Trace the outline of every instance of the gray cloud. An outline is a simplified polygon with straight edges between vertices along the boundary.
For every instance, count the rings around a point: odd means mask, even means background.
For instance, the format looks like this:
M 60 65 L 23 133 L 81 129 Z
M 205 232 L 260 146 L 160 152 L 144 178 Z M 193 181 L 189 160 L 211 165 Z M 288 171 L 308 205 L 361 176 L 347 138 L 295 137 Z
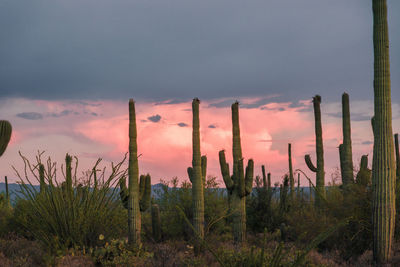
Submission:
M 207 127 L 213 129 L 216 128 L 218 128 L 214 125 L 212 124 Z
M 285 1 L 280 0 L 262 1 L 222 0 L 184 1 L 178 0 L 164 1 L 146 1 L 98 0 L 94 5 L 92 1 L 71 0 L 67 2 L 43 0 L 23 1 L 2 1 L 0 12 L 0 31 L 8 36 L 0 42 L 0 97 L 21 97 L 51 99 L 83 99 L 88 100 L 109 98 L 118 99 L 133 97 L 160 101 L 168 99 L 187 100 L 197 96 L 202 99 L 229 97 L 263 96 L 267 94 L 280 94 L 281 101 L 303 99 L 319 93 L 328 101 L 338 100 L 345 87 L 353 99 L 372 99 L 372 21 L 371 2 L 363 0 L 338 0 L 334 1 L 320 0 Z M 393 99 L 400 99 L 400 47 L 400 17 L 395 15 L 400 13 L 400 0 L 388 0 L 391 49 Z
M 70 110 L 63 110 L 62 112 L 56 113 L 50 113 L 49 115 L 53 117 L 59 117 L 66 116 L 70 114 L 73 114 L 74 112 Z
M 367 121 L 371 120 L 372 116 L 371 115 L 367 115 L 358 113 L 351 113 L 351 115 L 350 116 L 352 121 Z M 342 118 L 342 113 L 340 112 L 336 112 L 338 113 L 327 113 L 327 115 L 338 118 Z
M 39 120 L 43 118 L 43 115 L 39 113 L 35 112 L 24 112 L 16 114 L 16 116 L 24 119 L 33 120 Z
M 187 124 L 182 122 L 177 124 L 179 127 L 186 127 L 189 125 Z
M 161 116 L 157 114 L 152 116 L 151 116 L 147 118 L 148 120 L 153 122 L 156 123 L 160 121 L 161 120 Z
M 364 141 L 360 144 L 365 145 L 369 145 L 373 144 L 373 141 Z

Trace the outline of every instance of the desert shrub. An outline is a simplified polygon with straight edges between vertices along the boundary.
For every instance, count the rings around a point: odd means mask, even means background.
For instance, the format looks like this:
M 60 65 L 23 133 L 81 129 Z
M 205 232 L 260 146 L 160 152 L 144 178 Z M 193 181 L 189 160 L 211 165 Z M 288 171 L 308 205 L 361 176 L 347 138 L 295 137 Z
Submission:
M 15 221 L 28 236 L 40 241 L 53 252 L 73 247 L 78 248 L 93 247 L 97 245 L 99 235 L 104 235 L 107 240 L 117 237 L 126 232 L 126 212 L 120 203 L 117 190 L 115 186 L 120 178 L 126 176 L 126 170 L 121 170 L 125 158 L 119 163 L 111 166 L 110 174 L 106 177 L 104 168 L 97 176 L 97 169 L 101 160 L 97 161 L 92 171 L 87 172 L 80 180 L 76 175 L 78 164 L 77 158 L 75 158 L 75 173 L 71 176 L 72 168 L 66 168 L 66 181 L 60 184 L 56 178 L 56 164 L 49 158 L 42 178 L 37 174 L 41 161 L 39 153 L 36 164 L 31 164 L 25 157 L 21 155 L 25 165 L 23 177 L 16 171 L 20 181 L 20 193 L 21 198 L 17 203 L 15 210 Z M 33 185 L 32 180 L 42 181 L 42 190 L 38 191 Z
M 13 210 L 6 199 L 6 197 L 4 193 L 0 193 L 0 236 L 3 236 L 12 230 L 12 225 L 11 221 L 13 217 Z

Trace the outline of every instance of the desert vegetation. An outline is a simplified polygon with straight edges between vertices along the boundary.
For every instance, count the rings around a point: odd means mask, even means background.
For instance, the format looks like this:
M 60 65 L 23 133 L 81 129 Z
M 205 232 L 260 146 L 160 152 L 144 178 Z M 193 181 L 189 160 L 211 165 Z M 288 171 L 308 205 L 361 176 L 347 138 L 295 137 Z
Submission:
M 265 165 L 258 171 L 253 163 L 264 159 L 248 159 L 246 164 L 242 152 L 239 117 L 240 105 L 238 101 L 231 105 L 232 135 L 232 171 L 222 149 L 219 153 L 220 169 L 224 184 L 218 184 L 216 176 L 207 176 L 207 157 L 201 154 L 200 119 L 200 99 L 194 98 L 192 104 L 192 163 L 187 170 L 189 181 L 178 177 L 152 185 L 150 174 L 140 174 L 138 148 L 141 136 L 137 136 L 135 102 L 129 99 L 129 142 L 128 153 L 121 156 L 121 161 L 106 167 L 99 158 L 91 169 L 81 172 L 78 158 L 67 154 L 61 167 L 42 151 L 33 159 L 19 153 L 25 168 L 14 170 L 19 179 L 19 188 L 16 201 L 11 201 L 7 177 L 5 177 L 6 191 L 0 194 L 0 266 L 371 266 L 400 265 L 400 236 L 399 209 L 400 189 L 400 167 L 398 135 L 393 135 L 390 90 L 389 48 L 386 0 L 373 0 L 374 30 L 374 78 L 375 108 L 372 123 L 374 138 L 372 169 L 368 168 L 368 154 L 356 160 L 352 155 L 350 97 L 346 92 L 342 96 L 342 122 L 343 140 L 338 149 L 340 166 L 335 179 L 327 181 L 325 174 L 321 110 L 323 106 L 322 97 L 316 94 L 312 99 L 314 113 L 316 165 L 310 155 L 304 155 L 305 164 L 316 176 L 315 182 L 302 170 L 293 165 L 292 155 L 296 153 L 295 147 L 288 143 L 288 168 L 286 173 L 281 173 L 281 182 L 272 186 L 270 173 Z M 12 133 L 11 123 L 0 120 L 0 157 L 5 152 Z M 308 185 L 300 185 L 300 175 L 308 180 Z M 63 177 L 57 177 L 60 169 Z

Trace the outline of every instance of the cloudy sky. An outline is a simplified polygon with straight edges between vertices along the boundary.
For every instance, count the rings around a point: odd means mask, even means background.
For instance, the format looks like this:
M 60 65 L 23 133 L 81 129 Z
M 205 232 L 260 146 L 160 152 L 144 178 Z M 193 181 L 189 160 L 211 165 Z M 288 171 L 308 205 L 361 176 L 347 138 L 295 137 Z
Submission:
M 59 162 L 67 152 L 79 157 L 82 171 L 90 167 L 99 156 L 106 162 L 120 160 L 127 149 L 128 98 L 135 98 L 137 107 L 138 133 L 141 172 L 150 172 L 153 176 L 153 183 L 176 176 L 183 180 L 187 179 L 185 169 L 191 164 L 191 99 L 198 96 L 201 100 L 201 119 L 202 151 L 209 159 L 208 173 L 220 177 L 217 154 L 220 149 L 231 150 L 230 104 L 236 100 L 241 102 L 240 120 L 245 158 L 254 158 L 258 175 L 260 165 L 265 164 L 276 182 L 287 170 L 287 142 L 293 143 L 294 165 L 312 175 L 305 166 L 303 156 L 309 152 L 315 159 L 313 120 L 310 100 L 315 93 L 322 95 L 323 127 L 328 181 L 338 165 L 338 146 L 341 141 L 340 100 L 344 90 L 350 94 L 353 128 L 354 163 L 358 161 L 361 154 L 372 153 L 370 121 L 373 105 L 373 92 L 372 3 L 365 0 L 270 0 L 266 1 L 210 0 L 195 1 L 181 0 L 115 0 L 23 1 L 5 0 L 0 2 L 0 118 L 7 119 L 13 124 L 12 142 L 0 161 L 1 176 L 15 177 L 10 165 L 21 168 L 18 150 L 33 159 L 37 150 L 43 150 Z M 400 125 L 400 17 L 400 1 L 388 0 L 389 18 L 394 132 L 399 131 Z

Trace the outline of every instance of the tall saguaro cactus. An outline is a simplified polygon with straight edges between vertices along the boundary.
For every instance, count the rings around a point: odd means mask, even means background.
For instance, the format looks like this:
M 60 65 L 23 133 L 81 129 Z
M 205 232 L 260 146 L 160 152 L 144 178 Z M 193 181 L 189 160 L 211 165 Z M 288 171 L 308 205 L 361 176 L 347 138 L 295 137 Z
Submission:
M 374 116 L 372 124 L 374 135 L 373 160 L 372 167 L 373 215 L 373 256 L 375 261 L 379 264 L 385 263 L 389 261 L 391 257 L 391 248 L 394 232 L 395 210 L 395 164 L 392 125 L 391 94 L 390 77 L 389 46 L 389 42 L 387 16 L 387 5 L 386 0 L 372 0 L 373 12 L 373 33 L 374 55 Z
M 193 130 L 192 135 L 192 149 L 193 151 L 192 166 L 187 169 L 190 180 L 192 184 L 192 190 L 193 198 L 192 196 L 193 210 L 193 225 L 195 230 L 200 238 L 204 238 L 204 190 L 206 171 L 206 165 L 207 161 L 205 156 L 201 157 L 200 144 L 200 131 L 199 108 L 200 99 L 194 98 L 192 104 L 193 121 L 192 126 Z M 195 242 L 195 251 L 197 254 L 200 250 L 200 242 Z
M 235 243 L 245 242 L 246 238 L 246 196 L 250 194 L 252 190 L 254 163 L 252 159 L 249 159 L 245 173 L 244 171 L 240 137 L 239 118 L 239 103 L 235 102 L 232 106 L 232 116 L 233 152 L 233 175 L 230 176 L 229 166 L 226 161 L 224 149 L 219 152 L 220 167 L 224 182 L 228 191 L 230 204 L 230 209 L 233 219 L 233 234 Z
M 0 120 L 0 156 L 2 156 L 6 149 L 11 138 L 12 130 L 12 128 L 11 123 L 5 120 Z
M 290 196 L 293 197 L 294 191 L 294 187 L 295 185 L 293 171 L 292 160 L 291 147 L 291 143 L 289 143 L 288 146 L 288 152 L 289 170 L 289 178 L 290 192 Z
M 342 123 L 343 139 L 343 143 L 339 145 L 340 162 L 342 181 L 343 186 L 354 183 L 353 166 L 352 153 L 351 130 L 350 113 L 349 100 L 349 96 L 347 93 L 343 93 L 342 98 Z
M 312 162 L 310 155 L 305 155 L 305 161 L 307 165 L 310 170 L 316 173 L 316 188 L 318 191 L 315 195 L 315 202 L 316 206 L 320 206 L 321 202 L 319 197 L 325 195 L 325 174 L 324 167 L 323 142 L 322 133 L 321 112 L 320 105 L 321 101 L 321 97 L 317 94 L 313 99 L 313 103 L 315 123 L 316 148 L 317 164 L 316 168 Z
M 139 173 L 138 159 L 137 148 L 137 135 L 136 122 L 135 105 L 133 99 L 129 99 L 129 158 L 128 177 L 129 181 L 128 188 L 128 240 L 129 244 L 134 245 L 140 245 L 141 241 L 141 217 L 139 199 L 139 183 L 138 185 Z

